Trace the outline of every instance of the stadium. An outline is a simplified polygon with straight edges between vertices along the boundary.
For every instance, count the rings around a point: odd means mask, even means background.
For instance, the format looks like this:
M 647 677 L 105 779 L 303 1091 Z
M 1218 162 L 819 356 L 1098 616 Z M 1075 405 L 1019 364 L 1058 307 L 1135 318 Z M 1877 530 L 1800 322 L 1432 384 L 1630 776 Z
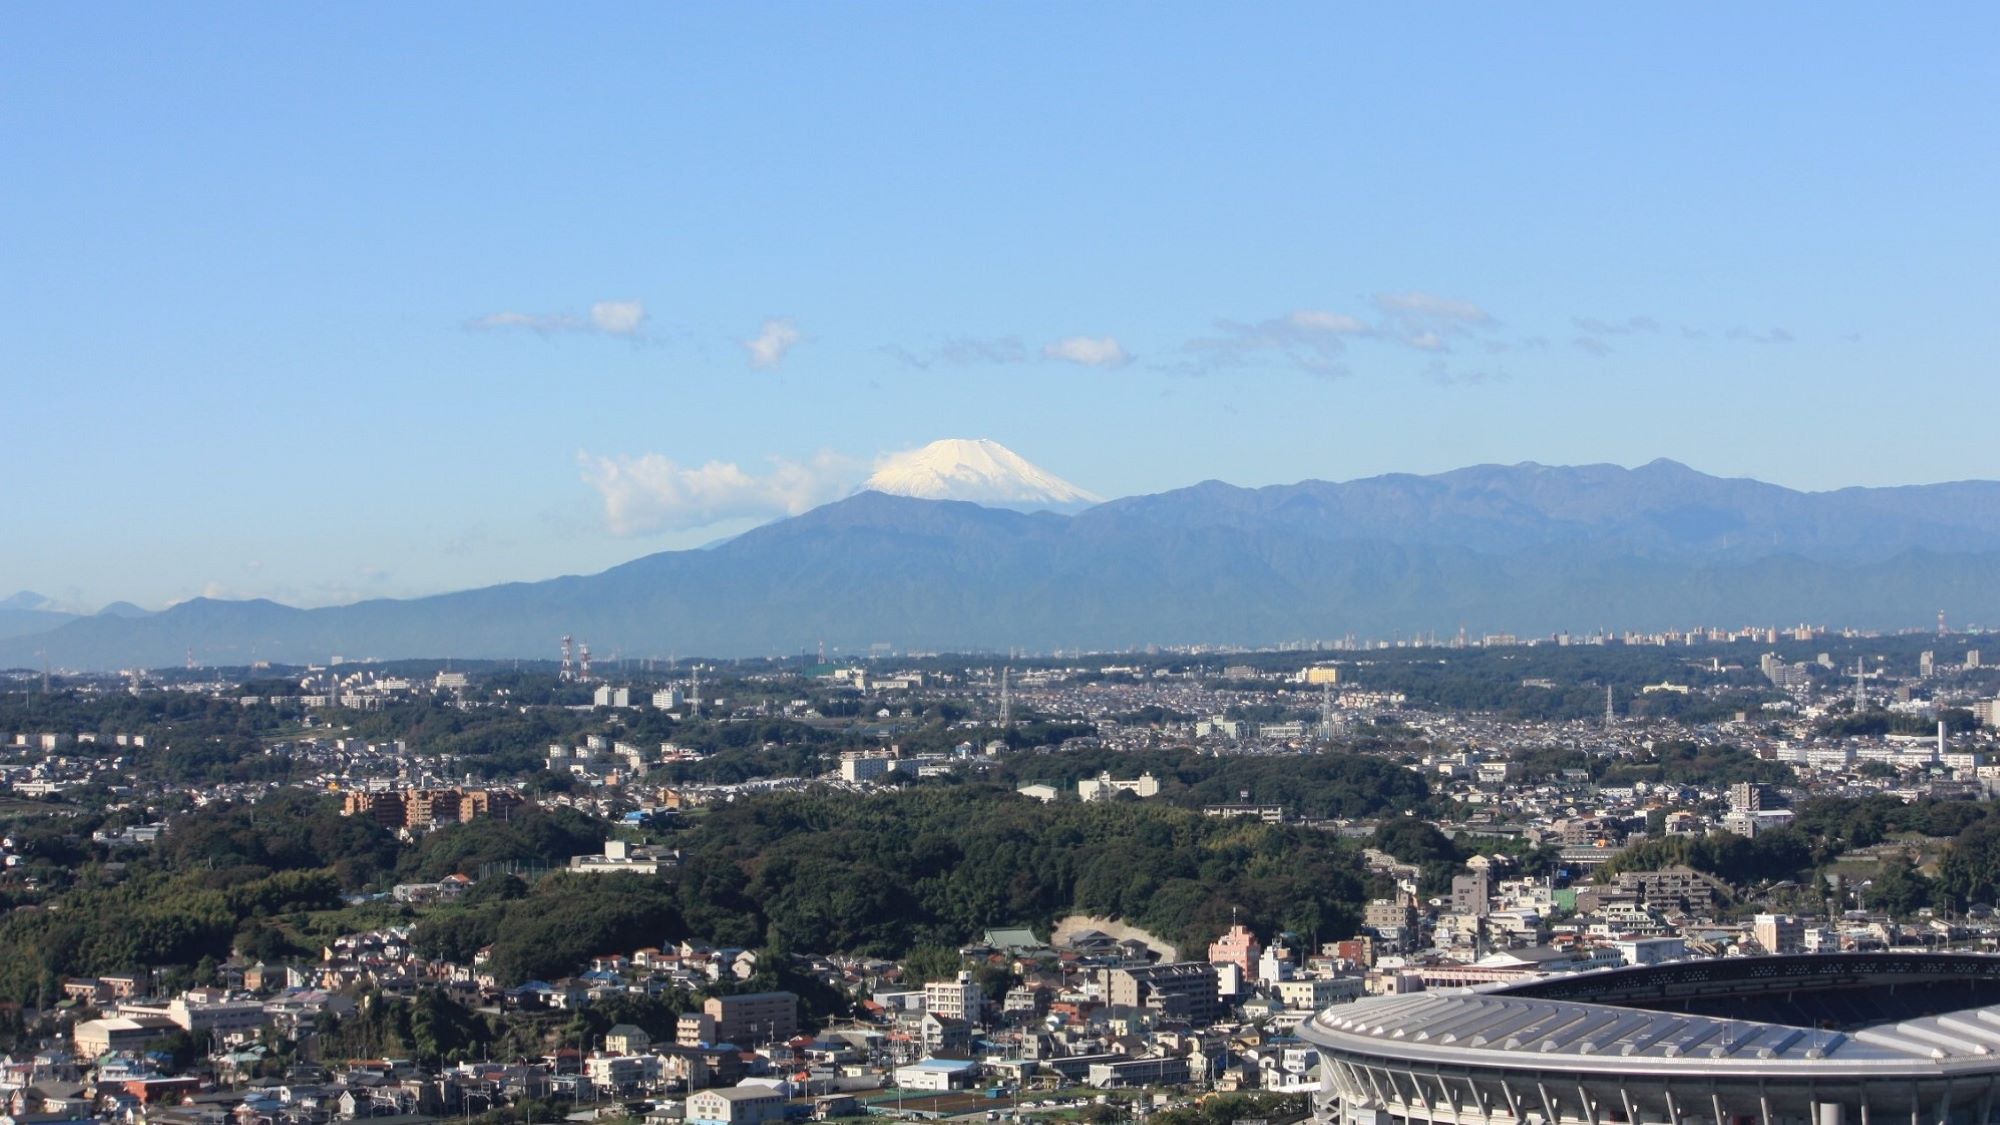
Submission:
M 1509 1125 L 1593 1125 L 1706 1122 L 1716 1125 L 1866 1125 L 1992 1122 L 2000 1099 L 2000 956 L 1920 953 L 1853 953 L 1720 958 L 1540 977 L 1527 981 L 1375 997 L 1324 1011 L 1299 1028 L 1321 1057 L 1322 1119 L 1350 1125 Z

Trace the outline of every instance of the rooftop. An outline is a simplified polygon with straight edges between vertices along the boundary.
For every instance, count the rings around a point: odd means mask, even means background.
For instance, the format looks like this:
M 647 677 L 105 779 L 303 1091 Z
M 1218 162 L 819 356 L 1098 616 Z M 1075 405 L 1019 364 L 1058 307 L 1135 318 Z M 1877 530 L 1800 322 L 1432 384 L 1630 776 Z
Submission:
M 1325 1011 L 1303 1029 L 1308 1039 L 1326 1045 L 1349 1045 L 1410 1058 L 1448 1055 L 1469 1062 L 1487 1054 L 1495 1065 L 1521 1067 L 1525 1059 L 1564 1060 L 1566 1068 L 1659 1070 L 1689 1067 L 1708 1074 L 1743 1068 L 1768 1072 L 1796 1067 L 1852 1073 L 1909 1073 L 1976 1065 L 1981 1071 L 2000 1068 L 2000 1004 L 1841 1032 L 1763 1022 L 1512 995 L 1483 986 L 1367 999 Z

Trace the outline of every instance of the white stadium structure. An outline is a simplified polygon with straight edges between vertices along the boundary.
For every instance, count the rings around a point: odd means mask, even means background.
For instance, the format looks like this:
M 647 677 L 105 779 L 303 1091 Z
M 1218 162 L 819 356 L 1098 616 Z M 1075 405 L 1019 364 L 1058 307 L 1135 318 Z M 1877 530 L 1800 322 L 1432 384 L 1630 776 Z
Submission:
M 1321 1055 L 1321 1119 L 1348 1125 L 1648 1125 L 1652 1123 L 1709 1123 L 1713 1125 L 1984 1125 L 2000 1116 L 2000 957 L 1973 954 L 1861 953 L 1722 958 L 1540 977 L 1529 981 L 1376 997 L 1326 1010 L 1299 1028 Z

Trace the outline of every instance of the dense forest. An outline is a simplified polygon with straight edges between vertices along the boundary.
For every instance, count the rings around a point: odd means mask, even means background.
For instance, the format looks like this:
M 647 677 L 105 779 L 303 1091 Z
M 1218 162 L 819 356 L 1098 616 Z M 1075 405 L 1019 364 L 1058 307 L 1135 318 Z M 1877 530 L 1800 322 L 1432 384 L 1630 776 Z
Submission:
M 1598 878 L 1609 880 L 1622 871 L 1658 870 L 1673 866 L 1688 866 L 1737 885 L 1803 878 L 1811 871 L 1817 858 L 1811 841 L 1795 829 L 1778 829 L 1758 833 L 1754 839 L 1716 831 L 1700 837 L 1665 836 L 1642 841 L 1622 850 L 1598 870 Z
M 1334 837 L 1313 830 L 1211 818 L 1155 803 L 1037 804 L 982 785 L 917 789 L 881 796 L 789 795 L 729 806 L 706 817 L 688 834 L 679 888 L 687 922 L 698 932 L 747 945 L 768 934 L 771 944 L 792 949 L 842 949 L 894 954 L 920 944 L 955 944 L 991 925 L 1041 924 L 1070 911 L 1122 917 L 1186 947 L 1201 945 L 1226 928 L 1233 908 L 1266 931 L 1282 928 L 1331 939 L 1351 934 L 1366 892 L 1352 851 Z
M 591 954 L 692 937 L 734 946 L 789 951 L 851 951 L 894 957 L 924 946 L 956 947 L 993 925 L 1030 924 L 1043 928 L 1060 915 L 1076 912 L 1122 917 L 1186 947 L 1198 948 L 1227 927 L 1233 909 L 1268 932 L 1282 928 L 1328 938 L 1352 934 L 1367 890 L 1352 852 L 1325 833 L 1201 817 L 1168 807 L 1130 803 L 1037 805 L 992 789 L 958 788 L 914 790 L 868 798 L 832 794 L 784 795 L 732 805 L 709 814 L 680 839 L 685 859 L 675 880 L 656 882 L 548 878 L 530 890 L 431 910 L 417 930 L 418 947 L 428 955 L 460 957 L 492 944 L 492 967 L 504 981 L 560 974 Z
M 1907 836 L 1947 840 L 1934 877 L 1923 874 L 1903 855 L 1886 856 L 1861 890 L 1862 905 L 1904 916 L 1922 907 L 1936 906 L 1954 910 L 2000 902 L 2000 803 L 1957 800 L 1928 800 L 1906 803 L 1886 794 L 1856 798 L 1813 798 L 1796 805 L 1792 827 L 1761 832 L 1752 840 L 1720 832 L 1698 837 L 1664 837 L 1640 842 L 1620 852 L 1598 872 L 1606 880 L 1625 870 L 1655 870 L 1681 863 L 1742 886 L 1790 881 L 1812 883 L 1845 854 Z
M 919 946 L 957 946 L 991 925 L 1046 924 L 1071 911 L 1122 917 L 1192 949 L 1221 933 L 1234 911 L 1265 932 L 1283 928 L 1322 940 L 1352 934 L 1367 891 L 1353 849 L 1330 834 L 1292 827 L 1210 818 L 1157 801 L 1040 805 L 997 785 L 926 785 L 872 796 L 826 793 L 776 795 L 715 808 L 669 836 L 685 857 L 676 874 L 658 879 L 536 873 L 600 848 L 611 827 L 564 809 L 448 826 L 406 845 L 365 819 L 342 817 L 331 798 L 294 792 L 251 805 L 216 805 L 180 817 L 155 849 L 115 868 L 87 860 L 72 868 L 66 888 L 46 906 L 16 909 L 0 922 L 0 998 L 31 1002 L 53 995 L 61 978 L 150 966 L 186 970 L 187 980 L 234 952 L 266 960 L 311 956 L 335 932 L 420 919 L 409 907 L 352 897 L 400 881 L 430 881 L 454 871 L 486 875 L 463 903 L 423 911 L 416 937 L 428 953 L 461 957 L 491 944 L 495 972 L 507 982 L 568 973 L 592 954 L 690 938 L 752 948 L 902 955 Z M 48 847 L 77 846 L 51 833 Z M 525 868 L 532 882 L 503 873 Z
M 1241 802 L 1282 805 L 1294 815 L 1312 818 L 1357 818 L 1389 812 L 1433 812 L 1433 799 L 1424 776 L 1392 762 L 1350 753 L 1268 756 L 1217 756 L 1186 749 L 1134 752 L 1105 749 L 1065 749 L 1059 752 L 1017 755 L 1000 761 L 994 773 L 995 779 L 1014 786 L 1041 782 L 1073 795 L 1077 781 L 1106 772 L 1125 780 L 1150 771 L 1161 784 L 1161 799 L 1190 808 Z
M 524 812 L 509 822 L 477 821 L 433 832 L 408 845 L 367 819 L 340 816 L 337 802 L 324 796 L 290 790 L 257 804 L 218 804 L 182 816 L 153 849 L 116 864 L 98 862 L 55 822 L 44 820 L 14 837 L 62 888 L 45 904 L 16 907 L 0 923 L 0 998 L 26 1002 L 52 995 L 62 977 L 147 968 L 191 970 L 237 953 L 266 961 L 318 954 L 319 944 L 347 927 L 362 928 L 395 920 L 403 907 L 349 908 L 350 896 L 400 880 L 417 881 L 507 864 L 546 867 L 600 848 L 608 827 L 569 810 Z

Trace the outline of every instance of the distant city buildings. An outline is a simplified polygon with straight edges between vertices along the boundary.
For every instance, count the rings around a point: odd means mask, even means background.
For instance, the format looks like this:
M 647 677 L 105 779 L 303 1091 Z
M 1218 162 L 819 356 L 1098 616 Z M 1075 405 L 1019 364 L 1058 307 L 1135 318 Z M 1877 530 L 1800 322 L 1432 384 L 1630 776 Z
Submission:
M 678 856 L 672 849 L 656 845 L 635 844 L 624 840 L 613 839 L 606 841 L 601 854 L 571 857 L 568 871 L 581 874 L 634 874 L 652 876 L 673 868 L 678 862 Z
M 442 789 L 353 790 L 343 796 L 343 815 L 366 817 L 390 829 L 428 829 L 441 824 L 465 822 L 483 818 L 505 819 L 525 803 L 519 794 L 508 789 L 483 789 L 448 788 Z
M 1084 802 L 1108 800 L 1120 793 L 1128 793 L 1141 798 L 1155 797 L 1160 791 L 1159 781 L 1150 773 L 1145 773 L 1133 780 L 1115 780 L 1107 770 L 1092 778 L 1083 778 L 1078 783 L 1078 795 Z

